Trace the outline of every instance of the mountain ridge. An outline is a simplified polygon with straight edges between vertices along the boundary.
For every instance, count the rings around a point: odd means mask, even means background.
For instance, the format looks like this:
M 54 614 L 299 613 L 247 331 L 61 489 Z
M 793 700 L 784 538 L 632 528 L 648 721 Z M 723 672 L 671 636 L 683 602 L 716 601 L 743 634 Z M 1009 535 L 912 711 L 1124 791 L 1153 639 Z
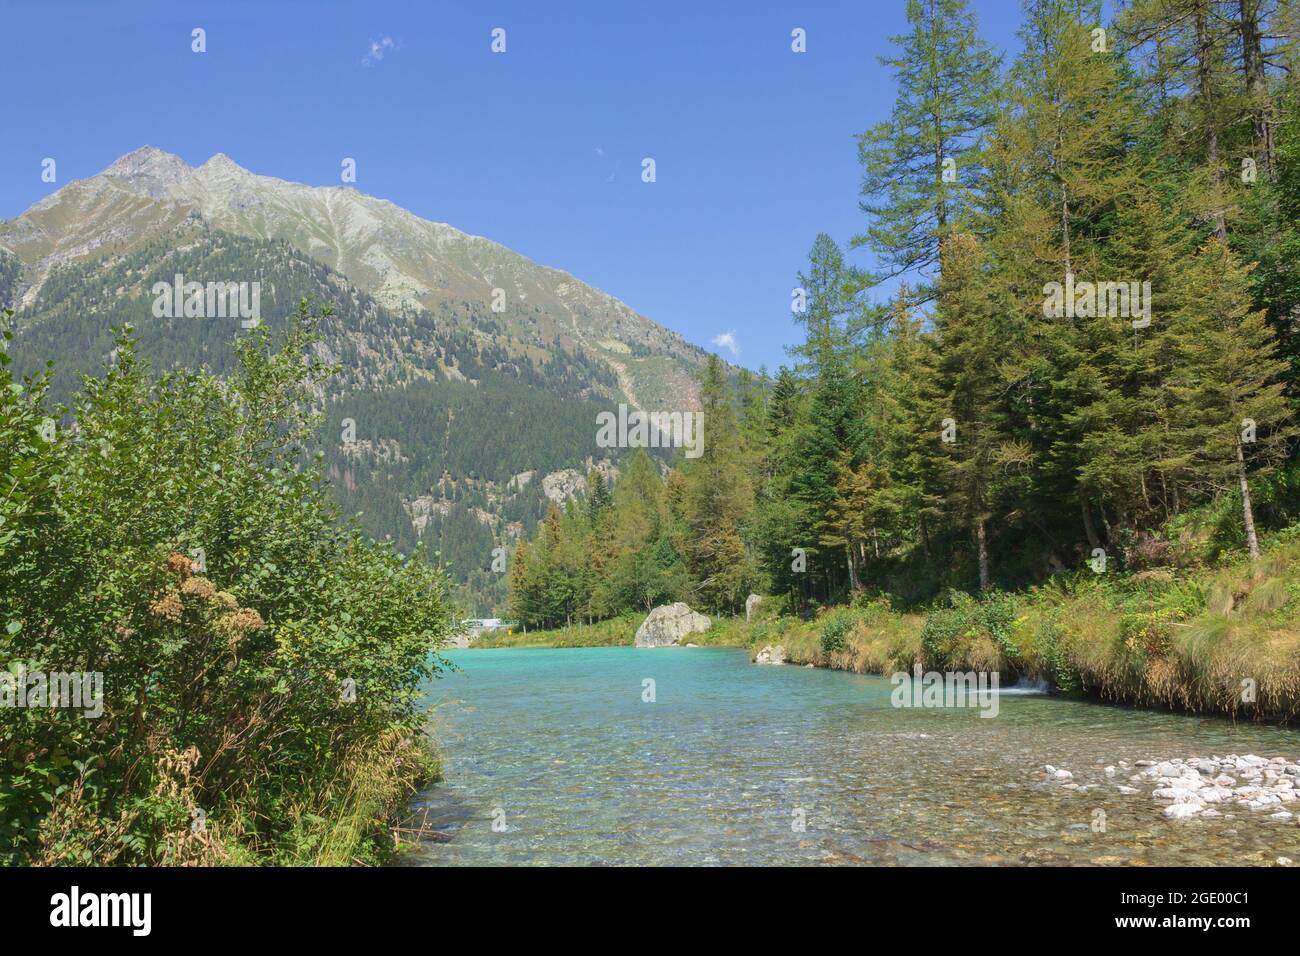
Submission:
M 283 240 L 330 267 L 394 311 L 421 308 L 437 314 L 447 305 L 462 302 L 497 304 L 510 335 L 527 342 L 558 340 L 596 355 L 614 371 L 630 404 L 673 402 L 693 407 L 698 397 L 693 374 L 703 363 L 706 351 L 633 310 L 629 305 L 559 269 L 537 263 L 501 244 L 419 216 L 394 203 L 347 186 L 311 186 L 251 172 L 220 152 L 196 167 L 157 147 L 146 146 L 118 158 L 95 176 L 68 183 L 11 220 L 0 220 L 0 246 L 14 253 L 26 266 L 20 305 L 30 305 L 55 267 L 109 251 L 123 252 L 197 214 L 218 229 L 255 238 Z M 643 360 L 654 355 L 671 360 L 648 367 Z

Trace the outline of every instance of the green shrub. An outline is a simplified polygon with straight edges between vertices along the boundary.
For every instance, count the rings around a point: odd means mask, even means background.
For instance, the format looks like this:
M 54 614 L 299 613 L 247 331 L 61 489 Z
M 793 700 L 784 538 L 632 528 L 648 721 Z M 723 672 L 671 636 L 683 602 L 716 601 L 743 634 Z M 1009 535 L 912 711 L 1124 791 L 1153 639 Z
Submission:
M 443 575 L 339 524 L 304 442 L 313 432 L 309 406 L 331 368 L 310 361 L 317 321 L 303 305 L 279 350 L 261 329 L 238 343 L 240 367 L 229 381 L 185 369 L 154 377 L 137 357 L 128 329 L 118 335 L 113 366 L 99 379 L 88 379 L 71 413 L 77 427 L 49 433 L 39 382 L 19 388 L 0 364 L 0 474 L 23 493 L 0 509 L 0 664 L 50 672 L 101 672 L 103 715 L 93 719 L 66 707 L 0 708 L 0 861 L 12 863 L 229 863 L 311 858 L 302 821 L 313 817 L 331 831 L 330 860 L 379 860 L 393 843 L 376 808 L 400 808 L 430 768 L 419 752 L 421 683 L 441 668 L 435 651 L 449 630 L 451 615 Z M 365 824 L 341 829 L 329 825 L 349 818 Z
M 1021 669 L 1022 657 L 1013 639 L 1016 606 L 1013 597 L 1000 592 L 992 592 L 977 599 L 962 592 L 952 591 L 949 597 L 949 606 L 932 609 L 922 630 L 921 643 L 928 665 L 940 668 L 990 670 L 1005 667 Z
M 828 655 L 845 650 L 847 643 L 847 637 L 856 618 L 853 612 L 847 608 L 837 608 L 828 614 L 821 628 L 820 643 L 823 654 Z

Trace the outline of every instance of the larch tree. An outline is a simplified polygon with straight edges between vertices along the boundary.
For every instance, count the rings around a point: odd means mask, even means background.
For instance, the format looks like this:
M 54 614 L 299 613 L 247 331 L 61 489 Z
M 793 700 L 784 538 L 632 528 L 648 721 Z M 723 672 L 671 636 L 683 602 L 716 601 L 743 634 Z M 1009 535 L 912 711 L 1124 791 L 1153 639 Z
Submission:
M 859 156 L 863 171 L 860 207 L 871 220 L 853 243 L 873 250 L 889 276 L 912 275 L 923 300 L 932 298 L 942 242 L 963 215 L 980 183 L 979 142 L 994 120 L 1000 60 L 978 36 L 976 20 L 965 0 L 909 0 L 906 10 L 911 32 L 890 39 L 899 50 L 880 61 L 893 70 L 899 91 L 890 118 L 867 131 L 859 138 Z

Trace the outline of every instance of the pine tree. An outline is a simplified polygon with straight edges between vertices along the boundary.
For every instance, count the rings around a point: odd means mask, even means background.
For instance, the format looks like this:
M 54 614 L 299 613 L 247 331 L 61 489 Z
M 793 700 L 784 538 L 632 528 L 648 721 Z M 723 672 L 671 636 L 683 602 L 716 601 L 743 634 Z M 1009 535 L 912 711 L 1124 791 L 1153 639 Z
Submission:
M 586 516 L 593 529 L 598 530 L 602 527 L 602 523 L 612 503 L 612 497 L 601 471 L 597 468 L 592 468 L 588 475 L 587 481 L 586 504 Z
M 899 90 L 891 118 L 868 131 L 860 139 L 859 154 L 863 169 L 861 209 L 872 217 L 865 233 L 854 239 L 854 245 L 870 247 L 887 267 L 888 275 L 915 274 L 922 300 L 931 298 L 942 241 L 960 220 L 980 187 L 979 140 L 990 127 L 995 111 L 999 60 L 978 37 L 975 18 L 964 0 L 909 0 L 906 11 L 911 33 L 890 39 L 899 49 L 897 56 L 881 58 L 882 64 L 892 67 Z
M 946 454 L 944 474 L 945 498 L 974 536 L 980 589 L 992 587 L 992 568 L 988 526 L 997 513 L 1001 483 L 1013 455 L 1009 451 L 1005 393 L 999 361 L 1006 349 L 1001 333 L 1000 314 L 994 307 L 984 270 L 985 260 L 977 239 L 968 235 L 953 235 L 945 243 L 945 270 L 940 287 L 936 318 L 939 388 L 949 412 L 942 421 L 932 423 L 932 438 Z
M 1197 480 L 1211 493 L 1235 487 L 1241 497 L 1244 539 L 1251 560 L 1258 559 L 1260 551 L 1248 478 L 1266 473 L 1287 457 L 1289 440 L 1297 434 L 1292 407 L 1280 382 L 1287 364 L 1277 356 L 1275 342 L 1262 310 L 1251 310 L 1247 268 L 1238 263 L 1224 242 L 1213 238 L 1203 247 L 1189 279 L 1188 303 L 1178 316 L 1175 335 L 1179 366 L 1174 378 L 1175 419 L 1180 447 Z
M 752 509 L 753 491 L 745 464 L 746 449 L 738 427 L 732 396 L 721 362 L 716 355 L 709 357 L 701 380 L 701 408 L 705 445 L 701 457 L 683 462 L 679 505 L 682 522 L 680 551 L 696 584 L 696 592 L 704 606 L 717 610 L 742 607 L 748 590 L 755 578 L 753 561 L 743 536 L 742 525 Z

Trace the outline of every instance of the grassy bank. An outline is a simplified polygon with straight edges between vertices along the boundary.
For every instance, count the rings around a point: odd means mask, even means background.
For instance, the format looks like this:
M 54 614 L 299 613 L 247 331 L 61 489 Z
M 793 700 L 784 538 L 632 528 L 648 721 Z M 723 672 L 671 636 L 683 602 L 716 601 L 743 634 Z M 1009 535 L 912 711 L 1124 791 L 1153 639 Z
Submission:
M 1046 585 L 1016 594 L 994 593 L 978 598 L 955 592 L 921 613 L 899 613 L 883 601 L 861 600 L 853 606 L 828 608 L 807 619 L 780 614 L 780 601 L 766 601 L 748 624 L 741 618 L 718 618 L 709 632 L 691 637 L 692 643 L 743 647 L 755 652 L 766 645 L 782 645 L 789 662 L 886 675 L 919 664 L 928 669 L 998 671 L 1006 683 L 1023 677 L 1048 680 L 1058 691 L 1137 705 L 1286 723 L 1300 713 L 1300 535 L 1279 538 L 1257 564 L 1240 560 L 1214 569 L 1163 568 L 1134 574 L 1059 574 Z M 484 640 L 482 646 L 574 647 L 631 644 L 641 615 L 581 626 Z
M 1006 682 L 1021 677 L 1046 679 L 1061 692 L 1084 694 L 1116 702 L 1284 722 L 1300 713 L 1300 541 L 1280 542 L 1256 564 L 1240 561 L 1217 569 L 1188 571 L 1166 568 L 1129 575 L 1060 574 L 1047 585 L 1017 594 L 994 594 L 978 599 L 956 592 L 924 614 L 898 614 L 881 603 L 833 609 L 808 622 L 779 618 L 757 622 L 751 629 L 751 646 L 783 643 L 791 660 L 870 673 L 890 673 L 919 664 L 928 669 L 999 671 Z
M 547 648 L 629 646 L 633 645 L 636 630 L 645 618 L 645 614 L 626 614 L 589 624 L 577 624 L 565 627 L 507 634 L 503 631 L 483 635 L 472 644 L 476 648 Z M 704 646 L 726 646 L 749 647 L 752 634 L 742 618 L 719 617 L 714 619 L 709 631 L 691 635 L 687 642 Z

